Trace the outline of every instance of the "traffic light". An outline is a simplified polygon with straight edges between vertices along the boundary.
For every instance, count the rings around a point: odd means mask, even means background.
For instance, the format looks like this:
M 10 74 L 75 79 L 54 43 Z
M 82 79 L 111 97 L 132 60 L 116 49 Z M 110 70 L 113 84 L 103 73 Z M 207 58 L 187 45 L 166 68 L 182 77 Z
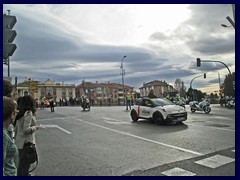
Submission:
M 12 43 L 15 38 L 17 34 L 15 30 L 12 30 L 17 21 L 16 16 L 14 16 L 3 14 L 3 59 L 5 59 L 4 64 L 7 64 L 8 66 L 8 61 L 5 60 L 8 59 L 9 56 L 12 56 L 15 51 L 17 47 L 16 44 Z
M 197 58 L 197 67 L 200 67 L 201 65 L 201 59 L 199 58 Z
M 204 73 L 204 79 L 206 79 L 206 73 Z

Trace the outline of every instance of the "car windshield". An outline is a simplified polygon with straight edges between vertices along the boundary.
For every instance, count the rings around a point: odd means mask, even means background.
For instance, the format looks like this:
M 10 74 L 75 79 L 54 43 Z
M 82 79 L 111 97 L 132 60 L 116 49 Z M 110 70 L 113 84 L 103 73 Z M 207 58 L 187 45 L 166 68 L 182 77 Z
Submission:
M 172 105 L 174 104 L 170 101 L 166 99 L 162 99 L 158 98 L 159 99 L 152 99 L 152 103 L 153 102 L 155 106 L 163 106 Z

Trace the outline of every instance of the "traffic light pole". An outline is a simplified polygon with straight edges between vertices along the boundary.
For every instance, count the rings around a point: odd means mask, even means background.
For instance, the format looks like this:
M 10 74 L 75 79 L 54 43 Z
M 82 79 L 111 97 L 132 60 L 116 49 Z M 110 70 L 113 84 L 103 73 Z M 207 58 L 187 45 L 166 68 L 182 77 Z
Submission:
M 193 78 L 190 83 L 190 89 L 192 89 L 192 83 L 194 79 L 204 76 L 204 78 L 206 78 L 206 74 L 204 72 L 204 75 L 200 75 Z M 194 101 L 195 97 L 194 99 L 194 94 L 192 90 L 192 98 Z
M 200 58 L 200 62 L 218 62 L 224 65 L 228 70 L 230 75 L 231 75 L 231 71 L 230 70 L 226 64 L 220 61 L 208 60 L 201 60 Z
M 190 83 L 190 88 L 192 88 L 192 84 L 193 80 L 199 77 L 205 76 L 203 75 L 199 75 L 201 76 L 197 76 L 192 79 Z
M 228 66 L 224 63 L 220 61 L 208 60 L 202 60 L 199 58 L 197 58 L 197 66 L 200 67 L 201 66 L 201 62 L 217 62 L 222 64 L 227 68 L 231 79 L 232 79 L 232 74 Z M 234 80 L 230 80 L 232 81 L 233 88 L 235 89 L 235 85 L 233 81 Z

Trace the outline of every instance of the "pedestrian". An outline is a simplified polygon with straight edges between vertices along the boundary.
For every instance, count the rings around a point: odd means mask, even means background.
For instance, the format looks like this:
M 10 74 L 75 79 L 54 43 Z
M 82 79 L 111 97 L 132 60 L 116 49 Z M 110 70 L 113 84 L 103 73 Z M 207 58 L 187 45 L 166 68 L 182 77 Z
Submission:
M 41 100 L 41 109 L 44 109 L 44 105 L 45 101 L 44 96 Z
M 7 80 L 3 80 L 3 96 L 11 97 L 12 95 L 11 96 L 13 88 L 12 84 L 8 81 Z
M 18 154 L 18 150 L 16 146 L 13 141 L 8 132 L 9 125 L 14 123 L 16 115 L 16 109 L 17 107 L 15 102 L 14 99 L 13 99 L 9 97 L 3 96 L 3 176 L 16 176 L 17 174 L 17 165 L 16 158 Z
M 128 93 L 126 97 L 126 102 L 127 100 L 126 106 L 126 110 L 128 110 L 128 106 L 129 107 L 131 111 L 131 101 L 132 97 L 130 93 Z
M 23 154 L 23 148 L 25 143 L 30 142 L 36 145 L 35 137 L 35 133 L 39 128 L 39 127 L 36 123 L 36 110 L 34 100 L 31 96 L 27 95 L 22 97 L 19 103 L 19 113 L 17 114 L 16 121 L 16 128 L 15 126 L 16 132 L 16 140 L 15 142 L 19 152 L 19 161 L 17 173 L 18 176 L 29 176 L 30 163 L 25 160 Z
M 3 96 L 6 96 L 12 98 L 12 92 L 13 88 L 12 84 L 8 81 L 7 80 L 3 80 Z M 14 125 L 11 123 L 10 123 L 7 131 L 8 131 L 9 134 L 12 139 L 14 139 Z M 17 106 L 17 103 L 14 99 L 14 102 Z
M 37 109 L 38 107 L 38 102 L 39 104 L 37 97 L 35 100 L 36 106 Z
M 51 112 L 54 112 L 54 103 L 53 99 L 50 99 L 50 106 Z

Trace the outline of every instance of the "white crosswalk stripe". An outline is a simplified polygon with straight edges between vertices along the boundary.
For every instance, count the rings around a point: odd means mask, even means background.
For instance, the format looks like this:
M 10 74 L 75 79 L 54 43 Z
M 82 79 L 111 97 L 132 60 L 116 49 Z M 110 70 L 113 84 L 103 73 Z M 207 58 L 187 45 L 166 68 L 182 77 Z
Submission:
M 215 155 L 210 157 L 194 162 L 197 164 L 211 168 L 216 168 L 224 165 L 235 161 L 235 159 L 228 157 L 220 155 Z
M 165 171 L 161 173 L 167 176 L 195 176 L 196 174 L 186 170 L 176 167 L 177 168 L 170 169 L 166 171 Z

